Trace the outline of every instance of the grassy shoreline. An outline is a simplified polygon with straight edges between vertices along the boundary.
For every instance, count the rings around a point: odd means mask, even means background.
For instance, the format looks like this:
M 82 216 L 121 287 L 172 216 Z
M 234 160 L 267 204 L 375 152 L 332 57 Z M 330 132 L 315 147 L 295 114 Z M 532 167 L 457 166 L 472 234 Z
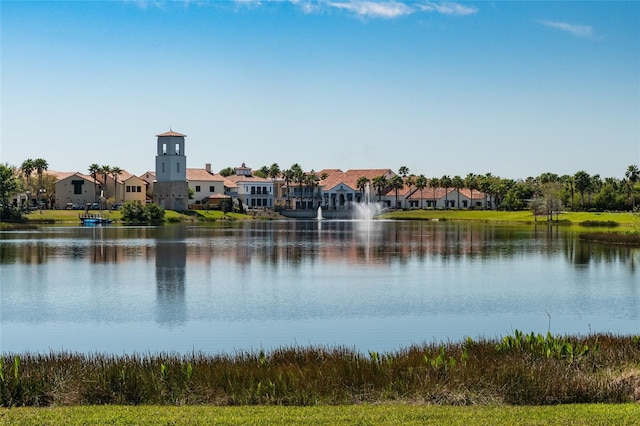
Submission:
M 461 342 L 425 343 L 386 353 L 363 353 L 344 347 L 286 347 L 269 351 L 239 352 L 232 355 L 199 353 L 179 354 L 132 354 L 126 355 L 70 353 L 3 353 L 0 359 L 0 406 L 157 405 L 292 405 L 299 406 L 373 404 L 385 403 L 455 405 L 548 405 L 582 403 L 622 403 L 640 400 L 640 335 L 630 336 L 595 334 L 584 336 L 562 336 L 525 334 L 516 330 L 514 334 L 498 339 L 467 339 Z
M 586 229 L 599 228 L 609 228 L 618 230 L 627 230 L 639 224 L 640 220 L 638 214 L 627 212 L 614 213 L 608 212 L 563 212 L 549 222 L 546 216 L 540 216 L 534 217 L 530 211 L 443 210 L 401 210 L 389 212 L 380 217 L 384 219 L 406 220 L 455 221 L 475 221 L 488 223 L 525 224 L 551 224 L 581 226 Z M 217 221 L 229 221 L 277 218 L 272 214 L 250 215 L 233 213 L 225 214 L 220 211 L 193 210 L 189 215 L 167 210 L 164 215 L 167 222 L 190 222 L 195 223 Z M 78 211 L 68 210 L 44 210 L 41 212 L 35 211 L 26 216 L 26 224 L 34 225 L 43 224 L 79 224 Z M 121 222 L 121 211 L 111 211 L 105 214 L 117 223 Z

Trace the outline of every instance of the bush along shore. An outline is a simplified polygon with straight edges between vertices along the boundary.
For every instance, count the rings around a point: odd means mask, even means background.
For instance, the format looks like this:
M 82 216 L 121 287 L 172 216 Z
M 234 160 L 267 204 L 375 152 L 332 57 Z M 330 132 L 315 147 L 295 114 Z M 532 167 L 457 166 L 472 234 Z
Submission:
M 558 336 L 516 332 L 501 339 L 467 339 L 461 342 L 416 345 L 390 353 L 363 353 L 342 347 L 287 347 L 270 351 L 238 352 L 233 355 L 188 354 L 118 355 L 65 353 L 31 354 L 4 353 L 0 359 L 0 406 L 53 406 L 117 404 L 122 405 L 176 405 L 199 404 L 230 405 L 325 405 L 392 402 L 459 405 L 486 404 L 542 405 L 568 403 L 620 403 L 640 400 L 640 336 L 623 336 L 607 334 L 592 334 L 585 336 Z

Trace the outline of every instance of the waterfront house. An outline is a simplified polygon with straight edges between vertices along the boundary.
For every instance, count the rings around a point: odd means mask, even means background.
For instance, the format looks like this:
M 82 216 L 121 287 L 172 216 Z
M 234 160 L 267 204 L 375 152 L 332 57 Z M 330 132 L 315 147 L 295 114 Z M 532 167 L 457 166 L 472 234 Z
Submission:
M 251 168 L 242 163 L 240 167 L 235 167 L 235 174 L 225 178 L 235 186 L 235 188 L 229 187 L 229 191 L 234 188 L 236 192 L 235 197 L 243 203 L 246 208 L 251 209 L 274 208 L 274 183 L 271 179 L 259 177 L 254 175 Z

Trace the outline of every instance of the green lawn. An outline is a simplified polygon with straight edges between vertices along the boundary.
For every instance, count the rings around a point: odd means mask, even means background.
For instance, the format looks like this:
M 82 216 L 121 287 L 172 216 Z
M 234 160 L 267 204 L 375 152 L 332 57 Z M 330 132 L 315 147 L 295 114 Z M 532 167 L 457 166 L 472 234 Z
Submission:
M 405 211 L 396 211 L 385 214 L 382 218 L 391 219 L 451 220 L 466 220 L 492 222 L 515 223 L 530 223 L 539 222 L 543 223 L 547 221 L 546 216 L 539 216 L 534 219 L 531 211 L 495 211 L 473 210 L 407 210 Z M 563 212 L 558 215 L 557 219 L 562 223 L 569 223 L 575 225 L 588 221 L 597 222 L 615 222 L 624 227 L 628 227 L 638 223 L 640 219 L 637 214 L 630 213 L 588 212 Z M 552 221 L 556 221 L 555 214 Z
M 511 425 L 515 424 L 538 425 L 634 425 L 640 418 L 640 404 L 606 404 L 563 405 L 536 407 L 528 406 L 469 406 L 465 407 L 417 405 L 381 404 L 376 405 L 324 406 L 303 407 L 257 406 L 218 407 L 212 406 L 88 406 L 76 407 L 0 409 L 0 424 L 5 425 L 134 425 L 236 425 L 240 424 L 263 425 L 420 425 L 426 424 L 449 425 Z

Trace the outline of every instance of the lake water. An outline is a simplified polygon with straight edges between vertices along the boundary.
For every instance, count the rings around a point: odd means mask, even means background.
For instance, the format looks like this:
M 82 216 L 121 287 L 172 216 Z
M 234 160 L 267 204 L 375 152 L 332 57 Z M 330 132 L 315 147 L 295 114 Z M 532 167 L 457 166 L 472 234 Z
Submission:
M 640 329 L 640 282 L 637 266 L 640 261 L 640 250 L 585 243 L 561 227 L 508 226 L 426 221 L 255 221 L 224 226 L 104 227 L 49 227 L 34 231 L 0 233 L 0 343 L 2 352 L 47 352 L 51 350 L 121 353 L 192 352 L 224 353 L 300 345 L 344 346 L 362 351 L 390 351 L 427 341 L 459 340 L 465 337 L 499 337 L 517 330 L 541 332 L 586 334 L 590 332 L 637 333 Z

